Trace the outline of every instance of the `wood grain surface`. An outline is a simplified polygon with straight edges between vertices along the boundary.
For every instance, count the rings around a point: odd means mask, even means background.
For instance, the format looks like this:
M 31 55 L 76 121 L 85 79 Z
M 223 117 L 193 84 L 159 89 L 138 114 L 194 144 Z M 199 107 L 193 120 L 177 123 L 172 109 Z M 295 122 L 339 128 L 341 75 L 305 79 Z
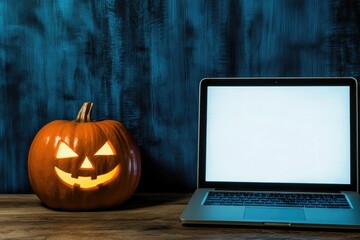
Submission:
M 0 195 L 0 239 L 117 239 L 285 239 L 331 240 L 346 239 L 360 239 L 360 232 L 315 230 L 266 229 L 260 228 L 204 226 L 200 227 L 190 226 L 182 226 L 178 219 L 191 195 L 182 193 L 137 193 L 131 200 L 119 208 L 109 211 L 79 212 L 72 212 L 54 211 L 43 206 L 34 194 Z

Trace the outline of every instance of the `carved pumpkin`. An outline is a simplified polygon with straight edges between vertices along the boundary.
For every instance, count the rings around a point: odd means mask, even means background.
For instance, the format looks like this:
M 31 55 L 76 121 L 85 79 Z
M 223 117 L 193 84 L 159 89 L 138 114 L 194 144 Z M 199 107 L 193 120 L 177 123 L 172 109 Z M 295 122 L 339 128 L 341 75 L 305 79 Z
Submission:
M 119 205 L 132 196 L 139 183 L 141 170 L 139 149 L 129 132 L 122 123 L 113 120 L 91 121 L 92 103 L 84 103 L 75 121 L 57 120 L 46 125 L 37 133 L 30 147 L 28 158 L 28 172 L 31 185 L 34 191 L 44 204 L 51 208 L 69 210 L 88 210 L 109 208 Z

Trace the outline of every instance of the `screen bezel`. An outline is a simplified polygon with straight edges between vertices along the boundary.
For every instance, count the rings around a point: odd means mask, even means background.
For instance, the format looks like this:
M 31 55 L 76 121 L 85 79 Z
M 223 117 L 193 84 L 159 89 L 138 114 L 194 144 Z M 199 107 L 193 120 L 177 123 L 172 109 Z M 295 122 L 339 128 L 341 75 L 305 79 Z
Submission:
M 339 78 L 205 78 L 201 80 L 199 90 L 200 90 L 199 123 L 198 146 L 198 187 L 203 188 L 207 188 L 230 189 L 262 191 L 266 190 L 287 191 L 322 191 L 326 192 L 351 191 L 357 191 L 357 147 L 357 137 L 358 133 L 357 126 L 357 83 L 356 79 L 349 77 L 341 77 Z M 350 184 L 313 184 L 291 183 L 260 183 L 238 182 L 228 182 L 206 181 L 206 128 L 208 87 L 213 86 L 299 86 L 350 86 L 350 156 L 351 160 L 350 167 Z

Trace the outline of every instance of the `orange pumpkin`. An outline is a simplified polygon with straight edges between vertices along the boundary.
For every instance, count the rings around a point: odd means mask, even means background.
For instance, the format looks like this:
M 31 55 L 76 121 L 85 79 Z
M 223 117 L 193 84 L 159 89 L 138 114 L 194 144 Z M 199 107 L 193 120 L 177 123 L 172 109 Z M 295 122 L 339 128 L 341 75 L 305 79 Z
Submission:
M 46 125 L 37 133 L 30 147 L 28 158 L 28 172 L 31 185 L 34 191 L 44 204 L 51 208 L 67 210 L 88 210 L 109 208 L 119 205 L 132 196 L 138 185 L 140 178 L 141 169 L 139 149 L 133 138 L 123 124 L 114 120 L 91 121 L 92 103 L 84 103 L 75 121 L 57 120 Z

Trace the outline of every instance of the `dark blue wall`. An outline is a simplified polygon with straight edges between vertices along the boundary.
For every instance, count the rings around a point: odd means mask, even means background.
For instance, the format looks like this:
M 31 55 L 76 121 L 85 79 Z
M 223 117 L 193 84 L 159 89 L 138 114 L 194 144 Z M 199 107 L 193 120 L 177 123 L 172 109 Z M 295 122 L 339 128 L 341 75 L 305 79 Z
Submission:
M 198 83 L 201 78 L 208 76 L 349 76 L 360 77 L 360 1 L 289 0 L 237 1 L 164 0 L 160 1 L 129 0 L 125 1 L 107 0 L 80 1 L 63 0 L 2 0 L 0 4 L 0 193 L 12 193 L 31 192 L 27 174 L 27 153 L 33 137 L 43 125 L 56 119 L 74 119 L 83 101 L 94 101 L 93 119 L 113 119 L 124 122 L 132 132 L 141 148 L 143 161 L 143 175 L 140 186 L 141 190 L 193 190 L 196 185 L 196 170 Z

